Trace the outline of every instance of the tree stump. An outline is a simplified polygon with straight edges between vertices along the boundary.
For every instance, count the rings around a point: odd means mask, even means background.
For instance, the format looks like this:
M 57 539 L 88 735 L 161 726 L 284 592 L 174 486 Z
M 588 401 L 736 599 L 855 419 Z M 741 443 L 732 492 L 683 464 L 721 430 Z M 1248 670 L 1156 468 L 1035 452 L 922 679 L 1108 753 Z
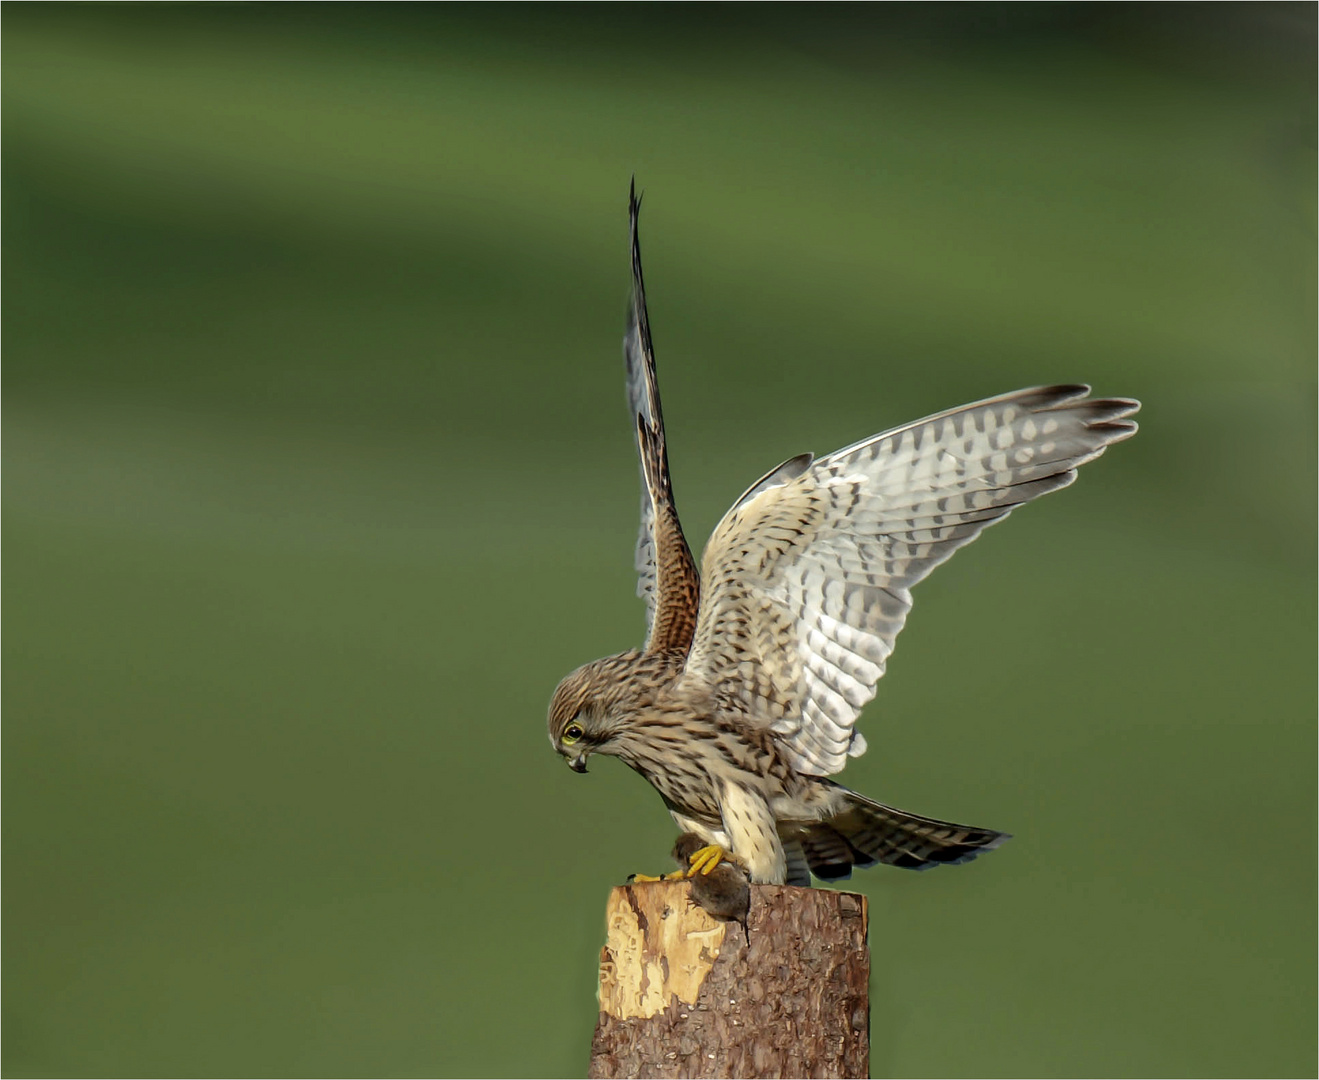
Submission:
M 747 925 L 749 946 L 739 923 L 718 921 L 691 902 L 688 882 L 657 882 L 613 888 L 607 906 L 607 942 L 600 956 L 599 990 L 600 1012 L 593 1040 L 589 1078 L 657 1077 L 867 1077 L 869 1062 L 869 964 L 866 897 L 854 893 L 785 886 L 753 886 Z

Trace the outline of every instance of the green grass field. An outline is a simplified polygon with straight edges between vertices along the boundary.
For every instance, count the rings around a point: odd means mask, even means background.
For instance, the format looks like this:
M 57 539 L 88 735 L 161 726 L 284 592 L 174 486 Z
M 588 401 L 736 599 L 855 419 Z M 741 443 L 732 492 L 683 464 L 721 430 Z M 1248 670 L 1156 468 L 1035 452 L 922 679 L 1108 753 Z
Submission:
M 1315 1074 L 1315 246 L 1312 54 L 1247 23 L 1201 34 L 1156 4 L 1147 23 L 1076 26 L 1056 4 L 1038 25 L 1011 4 L 991 28 L 880 9 L 467 8 L 33 5 L 7 8 L 4 46 L 5 1076 L 572 1076 L 585 1072 L 606 890 L 632 871 L 663 869 L 674 828 L 649 785 L 613 761 L 573 776 L 545 742 L 544 710 L 557 679 L 580 662 L 637 644 L 644 624 L 631 567 L 637 481 L 622 390 L 627 181 L 646 189 L 642 241 L 678 501 L 695 548 L 747 483 L 792 453 L 829 450 L 914 417 L 1022 385 L 1078 380 L 1144 401 L 1141 433 L 1084 470 L 1075 487 L 1015 515 L 921 584 L 912 617 L 862 727 L 872 748 L 842 779 L 904 809 L 1011 831 L 1014 841 L 973 866 L 921 875 L 878 869 L 852 879 L 872 903 L 874 1076 L 1303 1076 Z M 1276 18 L 1313 19 L 1309 5 L 1282 5 Z

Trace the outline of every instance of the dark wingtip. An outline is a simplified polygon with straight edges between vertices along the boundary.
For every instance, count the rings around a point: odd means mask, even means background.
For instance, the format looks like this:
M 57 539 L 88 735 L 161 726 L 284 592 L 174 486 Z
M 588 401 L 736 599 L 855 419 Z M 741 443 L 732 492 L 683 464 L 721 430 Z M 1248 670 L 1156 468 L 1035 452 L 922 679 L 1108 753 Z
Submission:
M 632 293 L 629 317 L 632 325 L 640 331 L 642 351 L 649 356 L 653 356 L 646 308 L 639 239 L 639 211 L 641 199 L 636 192 L 634 175 L 629 197 L 630 254 L 632 274 Z
M 630 246 L 632 266 L 634 281 L 634 287 L 639 293 L 641 290 L 641 277 L 639 239 L 639 212 L 642 198 L 636 193 L 635 174 L 632 179 L 629 194 L 629 214 Z

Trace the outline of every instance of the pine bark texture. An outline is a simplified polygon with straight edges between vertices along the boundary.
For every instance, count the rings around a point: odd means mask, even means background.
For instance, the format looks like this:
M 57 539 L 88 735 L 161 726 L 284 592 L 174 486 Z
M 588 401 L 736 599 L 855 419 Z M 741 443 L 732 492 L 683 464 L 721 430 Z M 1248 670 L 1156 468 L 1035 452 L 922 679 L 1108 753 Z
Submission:
M 629 884 L 612 890 L 607 907 L 607 943 L 601 952 L 599 994 L 601 1007 L 592 1046 L 588 1077 L 736 1077 L 867 1077 L 869 1065 L 869 963 L 866 897 L 854 893 L 784 886 L 753 886 L 748 920 L 749 946 L 739 923 L 718 921 L 689 902 L 690 887 L 686 882 Z

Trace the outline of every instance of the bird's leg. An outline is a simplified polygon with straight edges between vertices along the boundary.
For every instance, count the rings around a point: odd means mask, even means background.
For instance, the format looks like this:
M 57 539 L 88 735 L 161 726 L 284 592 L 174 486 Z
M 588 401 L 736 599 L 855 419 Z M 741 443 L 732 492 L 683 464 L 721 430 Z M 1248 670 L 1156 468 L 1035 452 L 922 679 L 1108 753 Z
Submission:
M 685 872 L 680 872 L 680 876 L 690 878 L 699 873 L 707 875 L 719 865 L 724 860 L 734 861 L 732 854 L 719 844 L 711 844 L 700 848 L 689 856 L 689 865 Z
M 672 851 L 672 856 L 681 869 L 676 873 L 668 875 L 666 880 L 676 880 L 691 879 L 697 874 L 707 875 L 724 861 L 740 867 L 740 861 L 735 858 L 728 849 L 716 841 L 689 828 L 677 840 Z M 679 820 L 679 824 L 688 825 L 687 821 Z
M 688 879 L 695 872 L 691 869 L 690 862 L 702 850 L 717 850 L 713 848 L 707 848 L 701 835 L 692 831 L 685 831 L 677 840 L 671 854 L 681 869 L 659 877 L 649 875 L 635 874 L 629 877 L 629 882 L 648 883 L 667 881 L 680 881 Z M 731 857 L 724 853 L 724 857 Z
M 683 880 L 689 876 L 685 871 L 680 870 L 661 876 L 655 876 L 643 874 L 630 874 L 628 879 L 629 883 L 648 883 Z
M 751 882 L 762 884 L 784 884 L 787 874 L 786 854 L 778 835 L 775 818 L 766 800 L 760 794 L 728 778 L 721 784 L 720 805 L 725 833 L 730 842 L 729 846 L 736 855 L 723 857 L 733 858 L 747 874 Z

